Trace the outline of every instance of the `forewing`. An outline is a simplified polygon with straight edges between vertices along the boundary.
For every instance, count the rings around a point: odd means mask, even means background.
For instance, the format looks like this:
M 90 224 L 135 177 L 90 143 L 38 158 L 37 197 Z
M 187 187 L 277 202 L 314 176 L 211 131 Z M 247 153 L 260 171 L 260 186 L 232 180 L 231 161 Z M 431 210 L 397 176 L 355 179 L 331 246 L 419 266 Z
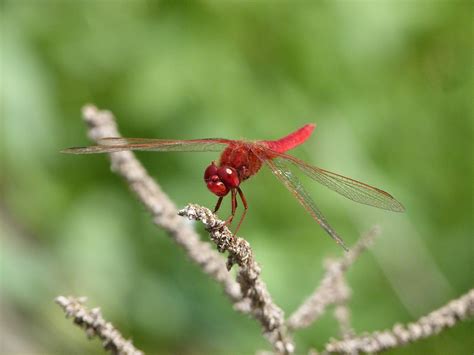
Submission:
M 286 154 L 278 153 L 268 148 L 262 147 L 266 155 L 272 157 L 277 157 L 286 160 L 296 166 L 305 174 L 314 180 L 347 198 L 356 202 L 395 212 L 402 212 L 405 210 L 403 205 L 388 193 L 380 189 L 350 178 L 310 165 L 292 156 Z
M 272 172 L 296 198 L 307 211 L 328 234 L 347 251 L 348 250 L 342 239 L 330 225 L 298 179 L 291 171 L 286 160 L 279 157 L 276 157 L 272 159 L 268 159 L 268 152 L 265 152 L 254 146 L 251 150 L 269 167 Z
M 98 140 L 98 145 L 86 147 L 79 147 L 69 148 L 62 151 L 63 153 L 82 154 L 104 153 L 108 153 L 131 150 L 146 151 L 177 152 L 196 152 L 217 151 L 221 151 L 233 141 L 219 138 L 184 140 L 171 140 L 157 139 L 135 138 L 109 137 Z

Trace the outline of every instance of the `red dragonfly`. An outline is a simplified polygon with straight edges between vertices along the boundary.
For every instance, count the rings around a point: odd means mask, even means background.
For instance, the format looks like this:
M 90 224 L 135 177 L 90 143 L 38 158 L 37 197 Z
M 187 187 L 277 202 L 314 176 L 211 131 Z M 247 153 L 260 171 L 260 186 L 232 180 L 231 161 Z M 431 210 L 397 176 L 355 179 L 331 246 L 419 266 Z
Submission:
M 347 198 L 356 202 L 395 212 L 404 212 L 404 206 L 387 192 L 350 178 L 310 165 L 299 159 L 285 153 L 305 142 L 310 136 L 315 128 L 315 124 L 308 124 L 278 140 L 264 140 L 254 141 L 214 138 L 183 140 L 176 140 L 108 137 L 99 140 L 98 145 L 86 147 L 76 147 L 63 150 L 62 152 L 76 154 L 109 153 L 130 150 L 171 152 L 222 151 L 219 163 L 212 162 L 206 169 L 204 175 L 204 180 L 209 190 L 218 197 L 214 212 L 218 211 L 225 196 L 231 193 L 231 215 L 226 221 L 228 225 L 233 221 L 237 207 L 237 193 L 241 199 L 244 210 L 236 229 L 236 234 L 245 216 L 248 206 L 246 199 L 240 187 L 241 183 L 257 173 L 263 165 L 267 166 L 271 171 L 297 199 L 318 224 L 339 244 L 347 250 L 342 239 L 330 225 L 295 175 L 290 171 L 290 166 L 295 166 L 312 179 Z

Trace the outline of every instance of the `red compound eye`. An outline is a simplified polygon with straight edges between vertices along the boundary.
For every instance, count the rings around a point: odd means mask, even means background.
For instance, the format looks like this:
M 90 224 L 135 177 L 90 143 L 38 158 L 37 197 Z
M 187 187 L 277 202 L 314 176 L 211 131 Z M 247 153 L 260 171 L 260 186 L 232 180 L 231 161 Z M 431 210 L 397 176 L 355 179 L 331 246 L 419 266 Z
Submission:
M 217 174 L 218 169 L 217 166 L 216 167 L 215 162 L 212 162 L 206 169 L 204 175 L 204 179 L 206 182 L 210 180 L 212 176 L 218 175 Z
M 218 168 L 217 173 L 220 179 L 229 189 L 237 187 L 240 185 L 240 179 L 239 179 L 237 171 L 233 168 L 223 166 L 225 167 L 222 167 Z
M 214 176 L 218 179 L 216 180 L 213 178 L 211 181 L 207 182 L 207 188 L 214 194 L 220 197 L 227 195 L 229 191 L 229 189 L 223 182 L 219 181 L 217 176 Z
M 220 197 L 227 195 L 230 190 L 228 186 L 226 186 L 225 182 L 221 181 L 221 179 L 218 174 L 218 168 L 213 161 L 206 169 L 204 175 L 204 179 L 206 183 L 208 189 L 214 194 Z

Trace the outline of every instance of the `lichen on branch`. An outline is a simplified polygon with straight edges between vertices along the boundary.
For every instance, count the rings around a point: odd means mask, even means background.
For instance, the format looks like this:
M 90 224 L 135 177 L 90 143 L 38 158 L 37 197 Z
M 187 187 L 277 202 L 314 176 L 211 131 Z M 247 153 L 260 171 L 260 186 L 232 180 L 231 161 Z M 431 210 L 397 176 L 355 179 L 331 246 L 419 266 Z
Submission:
M 284 313 L 273 301 L 266 285 L 260 277 L 261 269 L 255 260 L 254 255 L 249 243 L 245 240 L 232 234 L 223 221 L 217 218 L 209 209 L 195 204 L 189 204 L 183 209 L 179 211 L 179 215 L 188 217 L 188 218 L 201 221 L 205 226 L 209 234 L 210 238 L 215 244 L 220 252 L 228 252 L 227 267 L 229 271 L 235 263 L 240 267 L 237 276 L 237 281 L 240 285 L 243 297 L 242 301 L 236 304 L 236 309 L 250 314 L 261 323 L 264 335 L 273 345 L 275 350 L 279 353 L 292 353 L 294 350 L 293 342 L 287 333 L 284 318 Z
M 143 355 L 143 352 L 135 348 L 130 340 L 126 340 L 116 328 L 109 322 L 104 319 L 99 308 L 88 309 L 84 304 L 86 301 L 86 297 L 72 297 L 58 296 L 55 301 L 64 311 L 67 318 L 72 318 L 75 324 L 84 330 L 88 338 L 99 337 L 102 341 L 102 345 L 104 349 L 115 355 Z
M 474 316 L 474 289 L 472 289 L 459 298 L 451 301 L 444 306 L 422 317 L 416 321 L 405 325 L 397 324 L 390 330 L 377 331 L 342 340 L 331 340 L 325 347 L 325 353 L 343 353 L 348 354 L 369 353 L 375 353 L 397 347 L 403 346 L 409 343 L 425 338 L 436 335 L 443 330 L 454 326 L 460 321 L 466 320 Z

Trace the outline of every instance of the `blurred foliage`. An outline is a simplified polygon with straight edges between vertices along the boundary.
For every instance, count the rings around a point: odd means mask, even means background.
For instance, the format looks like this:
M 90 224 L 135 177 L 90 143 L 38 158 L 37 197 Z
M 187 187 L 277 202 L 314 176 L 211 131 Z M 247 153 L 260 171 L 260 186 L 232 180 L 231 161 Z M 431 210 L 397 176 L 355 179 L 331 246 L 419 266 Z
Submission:
M 352 244 L 360 233 L 378 222 L 385 231 L 371 252 L 363 256 L 348 274 L 353 291 L 353 323 L 357 332 L 386 328 L 399 321 L 408 322 L 464 293 L 473 284 L 472 99 L 472 3 L 443 1 L 318 1 L 314 2 L 164 1 L 84 1 L 2 0 L 1 171 L 1 330 L 5 353 L 59 354 L 102 353 L 98 342 L 91 342 L 68 322 L 52 300 L 59 294 L 88 295 L 90 306 L 101 305 L 104 315 L 146 352 L 160 354 L 246 354 L 267 346 L 257 323 L 233 311 L 218 286 L 201 273 L 167 237 L 153 226 L 148 215 L 109 168 L 105 156 L 65 156 L 58 153 L 61 148 L 88 143 L 79 109 L 88 101 L 115 112 L 123 135 L 181 139 L 207 137 L 270 139 L 285 135 L 308 121 L 319 124 L 314 137 L 293 153 L 307 161 L 387 189 L 406 205 L 407 212 L 399 215 L 357 205 L 305 179 L 306 185 L 335 228 Z M 322 259 L 343 253 L 268 172 L 264 171 L 243 186 L 251 207 L 241 232 L 253 246 L 274 299 L 289 313 L 312 291 L 323 273 Z M 217 155 L 210 153 L 140 153 L 139 157 L 179 207 L 191 201 L 212 207 L 215 201 L 202 182 L 203 168 Z M 435 337 L 391 353 L 459 354 L 471 352 L 474 346 L 472 321 Z M 330 336 L 337 336 L 337 326 L 329 314 L 312 327 L 296 334 L 300 353 L 311 347 L 320 348 Z

